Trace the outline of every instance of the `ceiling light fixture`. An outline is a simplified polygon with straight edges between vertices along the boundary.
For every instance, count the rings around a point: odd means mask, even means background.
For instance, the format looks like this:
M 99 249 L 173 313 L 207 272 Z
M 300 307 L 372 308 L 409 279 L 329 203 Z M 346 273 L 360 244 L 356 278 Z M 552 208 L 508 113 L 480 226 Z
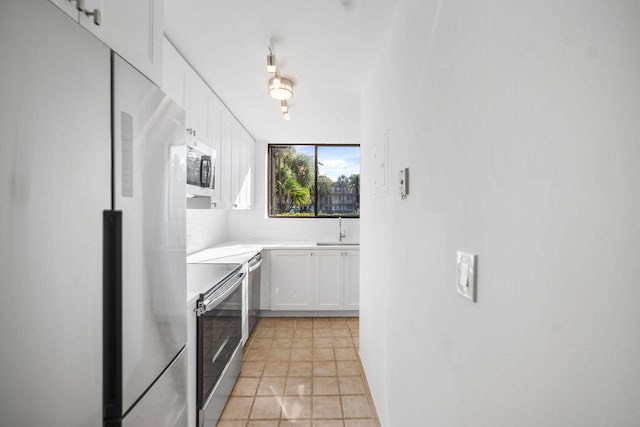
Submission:
M 275 57 L 272 52 L 271 47 L 269 47 L 269 52 L 267 56 L 267 72 L 272 73 L 276 73 Z
M 280 101 L 280 108 L 285 120 L 290 120 L 289 109 L 287 102 L 293 95 L 293 83 L 291 79 L 282 76 L 278 73 L 275 61 L 275 56 L 273 53 L 271 46 L 268 47 L 267 64 L 267 72 L 276 74 L 268 80 L 268 90 L 271 97 Z
M 268 88 L 269 90 L 269 94 L 274 98 L 278 100 L 286 100 L 290 99 L 293 94 L 293 83 L 290 79 L 276 75 L 276 76 L 269 80 Z

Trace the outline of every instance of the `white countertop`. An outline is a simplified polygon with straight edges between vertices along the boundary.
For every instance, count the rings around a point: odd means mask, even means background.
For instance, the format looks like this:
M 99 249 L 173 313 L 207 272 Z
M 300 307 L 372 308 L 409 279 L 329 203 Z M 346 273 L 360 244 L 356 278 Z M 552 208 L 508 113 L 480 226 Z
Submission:
M 238 242 L 230 241 L 193 253 L 187 257 L 187 264 L 243 264 L 249 261 L 251 258 L 264 249 L 313 249 L 317 250 L 328 249 L 359 249 L 359 245 L 317 245 L 317 242 L 305 241 L 284 241 L 250 242 Z M 193 304 L 197 299 L 200 293 L 196 286 L 191 286 L 188 282 L 187 301 L 188 304 Z M 187 279 L 189 282 L 189 275 Z
M 352 244 L 318 245 L 317 242 L 307 241 L 277 241 L 255 242 L 248 243 L 244 242 L 236 242 L 230 241 L 193 253 L 187 257 L 187 263 L 228 262 L 235 262 L 244 263 L 263 249 L 359 249 L 359 244 Z

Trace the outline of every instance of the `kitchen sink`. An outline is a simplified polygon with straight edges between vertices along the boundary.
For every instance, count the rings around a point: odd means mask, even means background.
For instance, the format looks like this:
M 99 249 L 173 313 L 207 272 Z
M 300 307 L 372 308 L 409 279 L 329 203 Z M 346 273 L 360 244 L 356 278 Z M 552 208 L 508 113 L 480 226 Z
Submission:
M 359 243 L 336 242 L 316 242 L 316 245 L 319 246 L 359 246 Z

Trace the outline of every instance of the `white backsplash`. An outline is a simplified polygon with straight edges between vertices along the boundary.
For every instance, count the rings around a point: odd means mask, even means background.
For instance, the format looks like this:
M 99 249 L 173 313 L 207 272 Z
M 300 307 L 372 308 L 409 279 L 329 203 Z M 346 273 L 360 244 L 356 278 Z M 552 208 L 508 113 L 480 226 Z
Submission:
M 340 240 L 338 236 L 339 231 L 337 218 L 325 218 L 321 219 L 309 218 L 268 218 L 262 209 L 245 211 L 229 211 L 229 234 L 230 240 L 239 241 L 327 241 L 331 242 Z M 346 235 L 345 242 L 360 242 L 360 219 L 342 219 L 342 225 L 343 231 Z
M 218 209 L 213 209 L 209 210 L 203 209 L 191 209 L 187 211 L 187 255 L 214 245 L 230 240 L 229 225 L 229 211 Z

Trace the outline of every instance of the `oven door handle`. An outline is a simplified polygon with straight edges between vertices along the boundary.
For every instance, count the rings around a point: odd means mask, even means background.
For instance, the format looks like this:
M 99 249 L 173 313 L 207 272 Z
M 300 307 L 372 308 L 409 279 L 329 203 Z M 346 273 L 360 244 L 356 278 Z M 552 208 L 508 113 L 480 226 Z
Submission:
M 248 270 L 249 272 L 253 272 L 260 267 L 262 263 L 262 259 L 260 259 L 260 260 L 248 266 Z
M 199 316 L 207 312 L 212 310 L 231 293 L 236 290 L 241 283 L 245 275 L 245 272 L 239 272 L 235 277 L 235 281 L 231 282 L 232 278 L 226 283 L 221 286 L 220 289 L 213 293 L 210 298 L 206 300 L 201 303 L 201 309 L 197 311 Z

